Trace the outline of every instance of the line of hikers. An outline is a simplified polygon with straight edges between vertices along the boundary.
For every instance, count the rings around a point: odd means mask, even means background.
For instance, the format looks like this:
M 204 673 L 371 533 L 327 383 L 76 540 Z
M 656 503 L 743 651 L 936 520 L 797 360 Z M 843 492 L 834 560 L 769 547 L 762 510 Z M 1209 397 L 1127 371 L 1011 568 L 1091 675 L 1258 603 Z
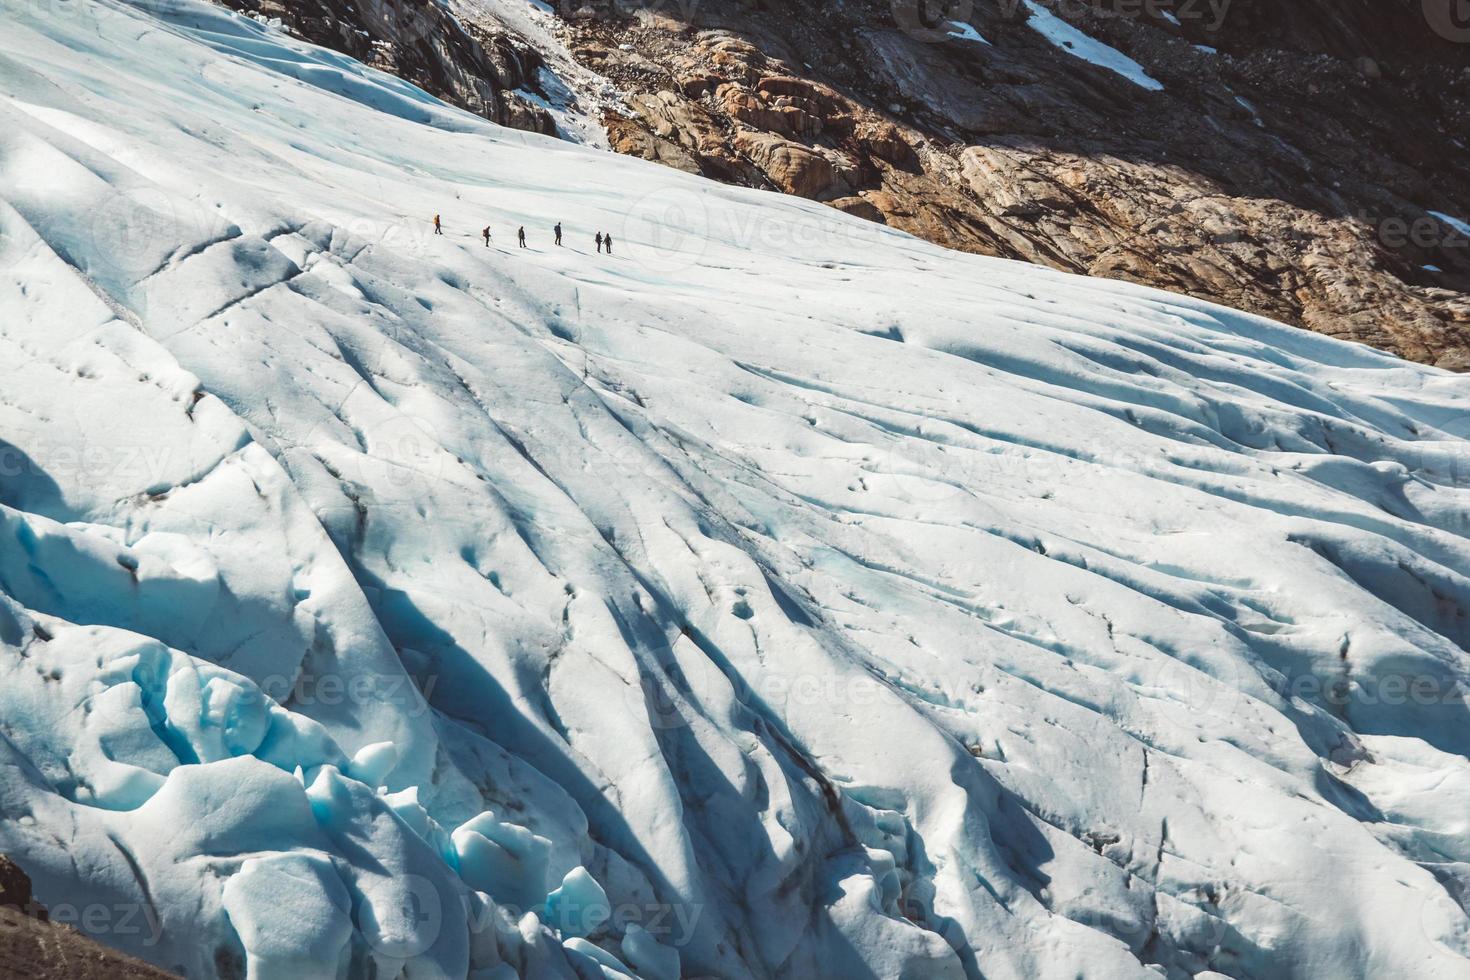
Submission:
M 598 252 L 602 253 L 606 249 L 607 254 L 613 254 L 613 238 L 610 233 L 598 231 L 595 237 Z M 444 235 L 440 214 L 434 214 L 433 225 L 435 235 Z M 492 239 L 491 227 L 486 225 L 481 234 L 485 247 L 489 247 Z M 554 227 L 555 246 L 562 246 L 562 227 L 559 221 Z M 520 248 L 527 248 L 525 227 L 521 226 L 518 230 L 518 244 Z

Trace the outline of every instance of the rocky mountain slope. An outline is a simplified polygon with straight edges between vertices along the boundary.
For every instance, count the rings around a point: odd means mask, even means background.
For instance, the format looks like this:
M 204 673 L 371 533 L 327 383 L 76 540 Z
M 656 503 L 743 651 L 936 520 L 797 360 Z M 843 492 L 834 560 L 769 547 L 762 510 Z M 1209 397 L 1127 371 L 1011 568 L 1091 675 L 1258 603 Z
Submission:
M 551 132 L 558 128 L 544 107 L 561 99 L 583 124 L 564 133 L 598 143 L 600 123 L 612 148 L 720 180 L 810 197 L 951 247 L 1181 291 L 1456 370 L 1470 364 L 1470 163 L 1466 151 L 1470 46 L 1447 1 L 1372 3 L 1168 0 L 1138 4 L 899 0 L 562 3 L 551 9 L 510 0 L 458 0 L 454 3 L 229 0 L 231 5 L 283 17 L 300 34 L 406 76 L 443 97 L 511 125 Z
M 34 898 L 31 880 L 21 868 L 4 855 L 0 855 L 0 977 L 34 980 L 170 980 L 174 976 L 145 962 L 125 955 L 86 936 L 65 922 L 56 921 L 47 908 Z M 60 910 L 65 918 L 78 923 L 85 914 L 92 923 L 97 923 L 99 909 L 104 916 L 112 916 L 115 910 L 96 904 L 84 907 L 68 906 Z M 129 926 L 146 935 L 149 923 L 141 913 Z

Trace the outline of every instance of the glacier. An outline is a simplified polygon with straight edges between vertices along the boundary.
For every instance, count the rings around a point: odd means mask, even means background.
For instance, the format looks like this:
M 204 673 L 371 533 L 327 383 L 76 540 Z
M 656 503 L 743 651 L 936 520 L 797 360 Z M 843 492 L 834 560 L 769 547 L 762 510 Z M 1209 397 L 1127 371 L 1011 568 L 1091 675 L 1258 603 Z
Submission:
M 824 208 L 489 124 L 358 64 L 197 0 L 0 0 L 0 849 L 26 869 L 53 916 L 185 977 L 1253 978 L 1470 977 L 1470 380 L 1182 296 L 953 252 Z

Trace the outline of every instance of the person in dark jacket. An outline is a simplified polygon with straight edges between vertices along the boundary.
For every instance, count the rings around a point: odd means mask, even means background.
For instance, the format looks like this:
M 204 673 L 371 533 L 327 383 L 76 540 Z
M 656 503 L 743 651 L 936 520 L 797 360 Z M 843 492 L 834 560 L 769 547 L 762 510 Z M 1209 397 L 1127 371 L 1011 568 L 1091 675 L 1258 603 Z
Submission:
M 526 248 L 526 236 L 524 227 L 522 225 L 518 230 L 518 240 L 520 248 Z
M 595 241 L 596 239 L 597 250 L 599 254 L 603 252 L 603 246 L 604 242 L 602 233 L 599 231 L 596 235 Z
M 607 254 L 612 254 L 613 250 L 613 239 L 610 233 L 604 234 L 604 241 L 606 248 Z
M 562 245 L 562 225 L 558 222 L 554 227 L 555 245 L 560 246 Z
M 491 240 L 491 230 L 490 226 L 486 226 L 482 231 L 482 235 L 485 247 L 489 247 Z

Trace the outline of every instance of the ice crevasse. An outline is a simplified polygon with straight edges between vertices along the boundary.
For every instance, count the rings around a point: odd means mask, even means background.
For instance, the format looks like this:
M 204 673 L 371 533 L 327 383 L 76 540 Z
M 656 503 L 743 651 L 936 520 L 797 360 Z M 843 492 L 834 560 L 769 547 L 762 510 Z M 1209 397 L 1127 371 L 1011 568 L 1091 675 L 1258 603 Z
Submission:
M 583 866 L 575 867 L 551 889 L 551 842 L 486 810 L 447 830 L 418 803 L 416 786 L 391 792 L 382 783 L 399 759 L 393 742 L 368 744 L 349 757 L 319 723 L 282 707 L 246 677 L 120 629 L 68 624 L 0 598 L 0 639 L 20 653 L 0 682 L 0 711 L 10 727 L 7 749 L 26 753 L 36 781 L 64 771 L 56 796 L 17 820 L 19 833 L 41 833 L 60 820 L 85 832 L 75 841 L 117 852 L 133 882 L 91 881 L 88 905 L 140 889 L 146 906 L 130 927 L 146 940 L 167 937 L 184 968 L 200 952 L 242 946 L 249 977 L 335 977 L 344 975 L 467 977 L 522 975 L 529 969 L 577 977 L 575 959 L 587 966 L 587 954 L 562 949 L 541 920 L 555 921 L 568 938 L 584 935 L 609 916 L 607 896 Z M 189 909 L 188 925 L 175 933 L 173 906 Z M 53 530 L 49 538 L 29 539 L 46 549 L 66 540 Z M 50 757 L 62 731 L 65 756 Z M 26 732 L 46 733 L 45 748 Z M 601 963 L 616 959 L 599 949 Z

